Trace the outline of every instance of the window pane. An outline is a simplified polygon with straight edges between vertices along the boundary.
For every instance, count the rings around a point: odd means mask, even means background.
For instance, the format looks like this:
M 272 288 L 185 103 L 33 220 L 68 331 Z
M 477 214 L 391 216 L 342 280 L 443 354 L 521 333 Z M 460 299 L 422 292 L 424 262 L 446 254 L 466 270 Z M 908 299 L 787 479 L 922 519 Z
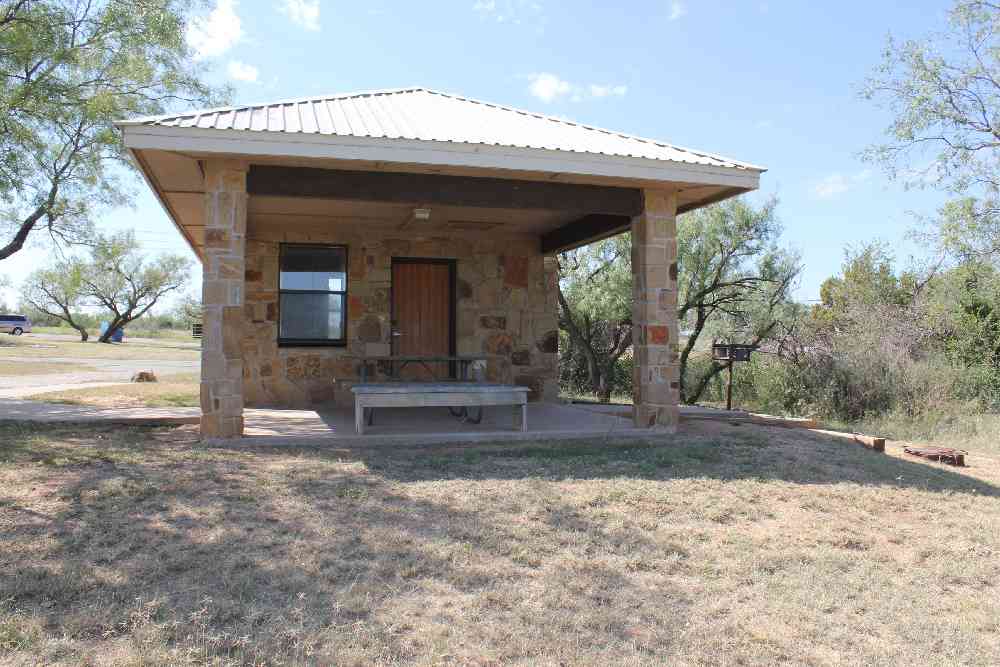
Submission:
M 285 246 L 282 251 L 280 273 L 280 290 L 346 291 L 346 250 L 342 247 L 302 246 Z
M 279 337 L 283 339 L 318 340 L 339 340 L 344 338 L 343 327 L 343 294 L 291 294 L 285 293 L 280 295 L 280 314 Z

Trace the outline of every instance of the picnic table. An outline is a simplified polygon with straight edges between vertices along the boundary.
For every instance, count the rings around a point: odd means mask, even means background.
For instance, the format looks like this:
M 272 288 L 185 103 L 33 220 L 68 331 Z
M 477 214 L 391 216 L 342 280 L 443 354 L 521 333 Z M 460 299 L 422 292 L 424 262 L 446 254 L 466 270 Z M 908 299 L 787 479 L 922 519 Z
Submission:
M 452 365 L 457 366 L 459 381 L 469 381 L 471 367 L 477 362 L 485 362 L 489 359 L 489 355 L 455 356 L 407 355 L 377 356 L 360 356 L 360 378 L 362 383 L 368 383 L 370 366 L 380 366 L 387 370 L 387 374 L 391 380 L 399 380 L 402 370 L 410 365 L 418 365 L 425 369 L 436 382 L 442 380 L 433 369 L 431 365 L 447 363 L 449 368 L 448 375 L 452 375 Z
M 364 434 L 366 426 L 372 426 L 375 408 L 396 407 L 448 407 L 454 414 L 454 406 L 479 405 L 480 413 L 475 423 L 482 418 L 482 406 L 500 406 L 507 405 L 514 406 L 516 427 L 523 432 L 527 430 L 527 401 L 528 387 L 490 383 L 458 382 L 432 383 L 424 382 L 386 382 L 354 385 L 351 389 L 355 396 L 355 420 L 356 432 L 360 435 Z
M 483 374 L 473 367 L 490 359 L 490 355 L 449 356 L 427 355 L 360 356 L 360 384 L 353 388 L 356 400 L 356 421 L 359 433 L 363 433 L 364 425 L 374 425 L 375 407 L 448 407 L 450 414 L 461 421 L 476 424 L 481 422 L 484 405 L 513 405 L 521 407 L 526 401 L 527 388 L 484 382 Z M 431 378 L 432 382 L 403 381 L 400 374 L 408 366 L 422 367 Z M 368 382 L 371 368 L 379 369 L 390 379 L 385 382 Z M 441 378 L 432 366 L 447 364 L 447 378 Z M 526 427 L 526 412 L 521 417 L 522 426 Z

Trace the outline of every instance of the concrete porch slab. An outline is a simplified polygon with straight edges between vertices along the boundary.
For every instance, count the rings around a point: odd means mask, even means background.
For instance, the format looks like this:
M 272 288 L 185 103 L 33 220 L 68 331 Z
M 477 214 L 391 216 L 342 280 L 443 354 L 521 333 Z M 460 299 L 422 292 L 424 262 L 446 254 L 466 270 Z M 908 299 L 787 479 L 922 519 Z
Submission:
M 662 437 L 664 432 L 633 428 L 631 419 L 582 409 L 578 406 L 540 403 L 528 405 L 528 432 L 516 431 L 514 410 L 506 407 L 485 408 L 481 424 L 465 423 L 450 415 L 446 408 L 400 408 L 376 410 L 374 425 L 367 428 L 365 435 L 359 436 L 355 432 L 353 411 L 349 409 L 307 410 L 275 410 L 249 409 L 245 411 L 245 436 L 239 443 L 246 445 L 280 445 L 327 444 L 348 446 L 394 444 L 418 445 L 457 442 L 519 441 L 587 438 L 615 436 L 646 437 Z

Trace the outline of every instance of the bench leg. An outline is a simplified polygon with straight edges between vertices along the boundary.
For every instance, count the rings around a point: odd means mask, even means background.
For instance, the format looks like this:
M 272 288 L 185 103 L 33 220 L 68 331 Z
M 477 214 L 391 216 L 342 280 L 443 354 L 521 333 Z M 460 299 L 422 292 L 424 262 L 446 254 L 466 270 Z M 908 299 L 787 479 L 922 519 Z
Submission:
M 527 424 L 527 404 L 520 404 L 520 432 L 527 432 L 528 429 Z
M 361 404 L 360 400 L 356 399 L 355 406 L 355 421 L 356 431 L 358 435 L 364 435 L 364 409 Z

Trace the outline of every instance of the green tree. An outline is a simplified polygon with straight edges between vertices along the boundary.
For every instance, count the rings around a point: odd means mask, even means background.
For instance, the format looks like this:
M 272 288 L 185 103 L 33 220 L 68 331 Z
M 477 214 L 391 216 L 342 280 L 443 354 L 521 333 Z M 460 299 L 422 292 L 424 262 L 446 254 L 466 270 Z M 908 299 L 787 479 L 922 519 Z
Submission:
M 696 371 L 688 366 L 691 356 L 703 334 L 708 333 L 717 341 L 746 343 L 756 346 L 778 335 L 793 321 L 794 308 L 790 301 L 790 293 L 800 272 L 799 256 L 778 245 L 782 229 L 776 215 L 777 200 L 773 198 L 757 209 L 740 197 L 681 216 L 678 223 L 678 315 L 686 340 L 680 351 L 681 397 L 686 404 L 698 401 L 713 378 L 728 367 L 730 362 L 701 364 Z
M 927 37 L 899 42 L 890 37 L 879 66 L 864 84 L 863 95 L 888 109 L 894 117 L 886 132 L 887 140 L 866 150 L 864 157 L 881 165 L 891 177 L 899 178 L 911 186 L 938 186 L 956 197 L 939 211 L 938 223 L 931 233 L 943 248 L 962 257 L 1000 258 L 1000 4 L 981 0 L 957 0 L 950 11 L 945 30 Z
M 5 311 L 8 309 L 4 300 L 3 291 L 11 287 L 11 282 L 8 276 L 0 274 L 0 311 Z
M 845 252 L 845 258 L 840 275 L 831 277 L 823 282 L 820 289 L 821 310 L 833 314 L 843 313 L 851 304 L 863 305 L 892 304 L 901 306 L 911 303 L 920 287 L 925 281 L 920 281 L 914 272 L 905 272 L 897 276 L 894 270 L 895 259 L 885 243 L 869 243 L 856 248 L 848 248 Z
M 200 297 L 192 293 L 188 293 L 179 300 L 171 313 L 171 317 L 175 323 L 185 327 L 190 327 L 191 323 L 201 323 L 203 315 L 203 308 Z
M 106 309 L 111 315 L 108 328 L 98 341 L 107 343 L 114 332 L 147 313 L 168 293 L 184 288 L 190 272 L 190 263 L 183 256 L 165 255 L 150 260 L 146 258 L 132 231 L 105 236 L 98 236 L 91 251 L 91 256 L 82 273 L 82 294 L 92 304 Z
M 87 268 L 82 260 L 75 258 L 59 261 L 49 267 L 39 269 L 31 273 L 22 283 L 21 292 L 22 303 L 47 316 L 64 322 L 79 332 L 82 341 L 86 342 L 89 337 L 85 324 L 81 321 L 80 312 L 84 305 L 83 276 Z
M 680 353 L 682 380 L 682 399 L 690 403 L 698 400 L 711 380 L 728 365 L 709 363 L 692 372 L 688 361 L 704 333 L 716 339 L 758 345 L 784 331 L 783 324 L 794 320 L 789 293 L 799 272 L 798 257 L 777 245 L 782 229 L 775 216 L 776 200 L 768 201 L 758 209 L 741 199 L 734 199 L 681 216 L 678 220 L 678 315 L 685 340 Z M 608 400 L 620 373 L 619 362 L 629 356 L 632 344 L 631 310 L 632 306 L 631 238 L 628 233 L 575 250 L 560 257 L 560 284 L 561 326 L 568 335 L 571 354 L 563 356 L 563 363 L 573 362 L 572 355 L 579 352 L 585 362 L 589 387 L 603 402 Z
M 560 279 L 558 296 L 560 305 L 560 326 L 568 334 L 570 347 L 562 362 L 572 364 L 577 353 L 583 358 L 589 389 L 603 402 L 609 402 L 615 383 L 616 370 L 620 360 L 632 349 L 632 308 L 631 238 L 629 234 L 622 234 L 560 255 Z
M 201 82 L 185 37 L 185 19 L 193 4 L 188 0 L 6 0 L 0 3 L 0 134 L 0 261 L 20 250 L 34 233 L 46 232 L 56 242 L 79 242 L 88 236 L 92 215 L 100 207 L 128 200 L 120 166 L 129 164 L 113 121 L 132 116 L 161 113 L 172 103 L 212 103 L 220 95 Z

